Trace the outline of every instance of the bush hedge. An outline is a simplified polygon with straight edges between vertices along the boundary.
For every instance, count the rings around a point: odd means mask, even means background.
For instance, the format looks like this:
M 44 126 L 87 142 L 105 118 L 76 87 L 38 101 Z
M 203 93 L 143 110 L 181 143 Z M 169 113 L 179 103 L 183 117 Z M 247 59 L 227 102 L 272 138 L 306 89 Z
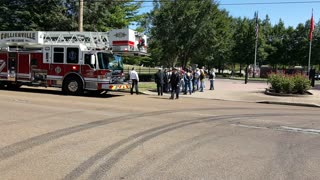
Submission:
M 309 90 L 311 86 L 309 85 L 311 84 L 309 79 L 305 76 L 301 74 L 288 75 L 280 74 L 275 74 L 273 73 L 268 75 L 268 81 L 271 85 L 271 89 L 275 91 L 277 93 L 298 94 L 304 94 Z

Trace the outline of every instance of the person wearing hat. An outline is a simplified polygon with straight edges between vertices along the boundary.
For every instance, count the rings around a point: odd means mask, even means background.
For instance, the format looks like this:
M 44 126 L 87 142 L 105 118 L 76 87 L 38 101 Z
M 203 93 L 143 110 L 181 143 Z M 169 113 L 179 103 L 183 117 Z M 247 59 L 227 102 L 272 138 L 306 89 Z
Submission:
M 158 71 L 155 75 L 155 83 L 157 84 L 157 88 L 158 96 L 161 96 L 159 95 L 163 96 L 163 92 L 164 78 L 164 73 L 163 73 L 161 68 L 158 68 Z
M 176 94 L 176 99 L 179 99 L 180 87 L 180 78 L 181 80 L 179 73 L 176 68 L 173 68 L 173 71 L 170 79 L 171 89 L 171 95 L 170 99 L 174 99 L 174 94 Z

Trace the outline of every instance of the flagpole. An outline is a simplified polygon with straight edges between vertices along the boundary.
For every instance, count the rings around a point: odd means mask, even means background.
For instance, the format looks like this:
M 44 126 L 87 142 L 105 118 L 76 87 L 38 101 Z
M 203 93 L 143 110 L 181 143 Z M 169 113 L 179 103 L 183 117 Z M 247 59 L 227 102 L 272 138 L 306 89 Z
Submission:
M 312 44 L 312 40 L 310 40 L 309 49 L 309 53 L 308 66 L 308 70 L 307 74 L 309 75 L 311 67 L 311 54 Z
M 258 39 L 258 34 L 259 32 L 258 27 L 259 29 L 258 24 L 258 12 L 255 13 L 256 24 L 256 28 L 255 26 L 256 30 L 256 34 L 255 49 L 254 61 L 253 70 L 253 78 L 255 78 L 256 68 L 257 53 Z
M 313 12 L 313 8 L 312 10 L 312 14 L 310 24 L 310 28 L 309 41 L 310 39 L 309 47 L 309 51 L 308 66 L 308 70 L 307 74 L 310 75 L 309 72 L 310 74 L 311 66 L 311 55 L 312 45 L 312 41 L 313 37 L 312 39 L 313 34 L 312 34 L 314 29 L 314 25 Z
M 255 47 L 255 54 L 254 61 L 253 74 L 253 78 L 255 78 L 256 65 L 257 55 L 257 51 L 258 41 L 258 37 L 256 38 Z

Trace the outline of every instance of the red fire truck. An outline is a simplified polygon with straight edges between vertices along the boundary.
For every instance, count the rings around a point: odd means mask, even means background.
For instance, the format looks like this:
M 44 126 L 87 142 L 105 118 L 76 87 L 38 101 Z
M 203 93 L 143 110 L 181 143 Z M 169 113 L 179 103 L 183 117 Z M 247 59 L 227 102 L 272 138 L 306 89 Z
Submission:
M 85 91 L 104 91 L 124 89 L 129 88 L 128 84 L 124 83 L 123 63 L 121 57 L 113 54 L 109 47 L 108 36 L 108 32 L 55 32 L 33 31 L 0 31 L 0 87 L 17 88 L 23 85 L 33 86 L 54 87 L 62 88 L 63 92 L 70 95 L 80 95 Z

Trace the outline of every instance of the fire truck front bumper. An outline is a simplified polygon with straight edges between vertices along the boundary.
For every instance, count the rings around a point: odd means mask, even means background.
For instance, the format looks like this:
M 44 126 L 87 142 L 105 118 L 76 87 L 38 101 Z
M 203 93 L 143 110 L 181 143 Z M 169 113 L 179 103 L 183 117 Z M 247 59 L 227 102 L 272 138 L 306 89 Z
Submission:
M 101 90 L 110 90 L 114 91 L 119 90 L 129 89 L 131 87 L 127 84 L 109 84 L 99 83 L 98 85 L 98 89 Z

